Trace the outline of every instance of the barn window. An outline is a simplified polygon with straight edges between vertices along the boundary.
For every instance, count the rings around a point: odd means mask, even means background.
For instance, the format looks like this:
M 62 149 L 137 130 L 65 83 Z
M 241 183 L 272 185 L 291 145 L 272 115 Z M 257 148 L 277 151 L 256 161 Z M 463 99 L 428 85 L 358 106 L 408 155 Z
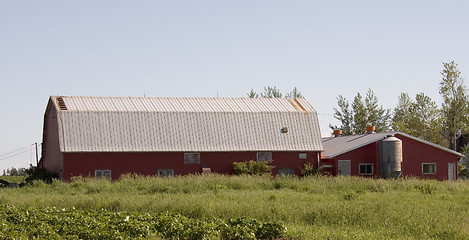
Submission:
M 306 159 L 307 158 L 307 154 L 305 153 L 300 153 L 299 155 L 299 159 Z
M 373 164 L 371 163 L 367 163 L 363 164 L 359 164 L 359 175 L 373 175 Z
M 158 175 L 159 177 L 163 177 L 174 176 L 174 169 L 158 169 Z
M 185 153 L 184 156 L 184 163 L 187 164 L 200 164 L 200 154 L 198 153 Z
M 292 168 L 279 168 L 278 171 L 278 175 L 281 176 L 289 176 L 294 175 L 294 169 Z
M 270 161 L 268 162 L 272 161 L 272 152 L 258 152 L 257 155 L 257 160 L 258 162 L 263 161 Z
M 422 174 L 436 174 L 436 163 L 422 163 Z
M 98 178 L 102 178 L 111 179 L 111 170 L 109 169 L 99 169 L 95 170 L 95 177 Z

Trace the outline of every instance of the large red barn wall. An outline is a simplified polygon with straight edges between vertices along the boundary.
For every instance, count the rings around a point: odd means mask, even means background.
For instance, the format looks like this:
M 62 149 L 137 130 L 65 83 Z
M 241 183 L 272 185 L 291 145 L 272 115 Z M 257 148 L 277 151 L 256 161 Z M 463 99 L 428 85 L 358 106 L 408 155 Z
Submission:
M 235 173 L 231 163 L 241 161 L 256 160 L 257 156 L 257 152 L 200 152 L 200 164 L 184 164 L 184 152 L 153 152 L 139 153 L 135 152 L 117 153 L 108 153 L 64 153 L 63 178 L 67 180 L 74 176 L 94 176 L 95 169 L 110 169 L 112 174 L 112 179 L 118 179 L 122 174 L 133 173 L 144 175 L 157 175 L 158 169 L 174 169 L 174 175 L 181 175 L 195 173 L 201 173 L 203 167 L 210 167 L 212 172 L 231 174 Z M 271 165 L 275 166 L 272 174 L 277 174 L 278 168 L 293 168 L 295 174 L 299 175 L 305 163 L 308 162 L 313 163 L 316 168 L 319 154 L 318 152 L 272 152 L 273 161 Z M 307 159 L 299 159 L 299 153 L 307 153 Z
M 412 139 L 396 133 L 396 137 L 402 140 L 403 150 L 403 162 L 402 164 L 403 176 L 414 176 L 422 178 L 428 178 L 442 180 L 448 179 L 448 163 L 453 163 L 457 166 L 458 157 L 453 154 Z M 436 174 L 422 174 L 422 163 L 436 163 Z M 456 180 L 457 178 L 457 170 L 456 172 Z

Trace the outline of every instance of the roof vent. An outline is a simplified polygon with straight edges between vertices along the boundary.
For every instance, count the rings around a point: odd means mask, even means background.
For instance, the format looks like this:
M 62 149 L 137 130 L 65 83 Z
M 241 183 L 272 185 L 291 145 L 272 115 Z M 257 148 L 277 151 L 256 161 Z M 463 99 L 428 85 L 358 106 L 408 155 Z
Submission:
M 338 129 L 337 129 L 333 131 L 334 136 L 337 137 L 341 136 L 343 134 L 342 130 Z
M 57 103 L 58 105 L 60 110 L 67 110 L 67 108 L 64 101 L 62 97 L 57 97 Z
M 366 130 L 368 134 L 372 134 L 375 133 L 375 128 L 376 130 L 375 126 L 368 126 L 367 125 Z

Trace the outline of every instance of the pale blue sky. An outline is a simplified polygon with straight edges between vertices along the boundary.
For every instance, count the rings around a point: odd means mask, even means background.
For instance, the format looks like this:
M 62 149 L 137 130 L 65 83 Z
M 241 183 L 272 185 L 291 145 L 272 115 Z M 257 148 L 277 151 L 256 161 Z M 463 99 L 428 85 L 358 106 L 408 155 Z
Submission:
M 332 116 L 337 95 L 341 94 L 350 99 L 358 92 L 365 93 L 368 88 L 372 88 L 385 108 L 394 108 L 400 92 L 407 92 L 412 96 L 423 91 L 439 103 L 438 84 L 441 79 L 442 62 L 456 61 L 466 81 L 469 74 L 469 4 L 465 1 L 264 1 L 100 1 L 0 1 L 0 107 L 2 114 L 0 121 L 0 170 L 9 167 L 25 167 L 31 162 L 35 163 L 34 154 L 28 151 L 14 158 L 2 159 L 3 154 L 42 140 L 43 114 L 49 95 L 113 96 L 143 96 L 160 97 L 217 97 L 245 97 L 251 88 L 261 92 L 266 85 L 275 86 L 286 92 L 297 87 L 320 115 L 321 129 L 324 135 L 330 133 L 329 123 L 338 124 Z

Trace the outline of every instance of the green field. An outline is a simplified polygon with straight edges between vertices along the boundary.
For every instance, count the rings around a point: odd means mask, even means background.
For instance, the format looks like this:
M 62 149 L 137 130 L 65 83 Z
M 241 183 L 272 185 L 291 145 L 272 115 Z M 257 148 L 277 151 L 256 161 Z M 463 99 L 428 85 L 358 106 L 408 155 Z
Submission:
M 14 189 L 0 188 L 0 212 L 5 215 L 6 210 L 18 212 L 38 212 L 43 215 L 62 209 L 67 214 L 85 215 L 98 212 L 98 215 L 127 216 L 137 219 L 144 214 L 148 217 L 157 216 L 163 213 L 177 214 L 188 221 L 200 221 L 196 224 L 210 224 L 214 221 L 228 222 L 246 217 L 266 224 L 275 222 L 282 223 L 287 229 L 285 239 L 469 239 L 469 181 L 446 182 L 412 179 L 392 180 L 334 177 L 312 177 L 304 178 L 282 177 L 276 178 L 248 176 L 227 176 L 217 175 L 193 176 L 167 178 L 127 176 L 118 181 L 76 178 L 70 183 L 55 181 L 51 184 L 37 182 L 25 187 Z M 58 232 L 52 223 L 40 223 L 53 232 Z M 157 234 L 146 234 L 142 238 L 157 238 L 162 236 Z M 205 238 L 220 238 L 220 234 L 215 234 Z M 13 224 L 3 219 L 3 224 Z M 100 218 L 94 218 L 99 224 Z M 61 218 L 54 216 L 60 222 Z M 16 227 L 12 225 L 10 231 Z

